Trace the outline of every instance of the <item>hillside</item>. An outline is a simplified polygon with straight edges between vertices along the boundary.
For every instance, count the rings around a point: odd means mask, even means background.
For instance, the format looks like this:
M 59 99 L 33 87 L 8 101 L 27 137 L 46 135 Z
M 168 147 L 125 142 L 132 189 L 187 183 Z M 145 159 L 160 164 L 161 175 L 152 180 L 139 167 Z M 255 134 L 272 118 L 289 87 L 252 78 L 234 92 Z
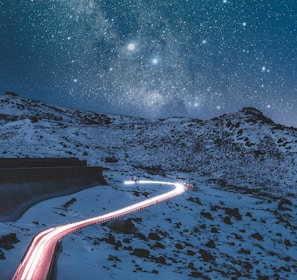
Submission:
M 1 223 L 0 233 L 15 232 L 14 228 L 25 228 L 29 235 L 17 230 L 17 237 L 22 241 L 14 245 L 18 250 L 1 249 L 7 260 L 0 260 L 0 276 L 5 266 L 11 267 L 9 274 L 17 264 L 33 234 L 46 225 L 58 224 L 89 216 L 98 211 L 107 211 L 153 194 L 155 190 L 138 188 L 129 191 L 123 187 L 122 181 L 134 174 L 138 177 L 173 181 L 181 179 L 195 184 L 195 189 L 176 199 L 153 207 L 124 219 L 134 230 L 128 233 L 110 224 L 86 229 L 64 239 L 58 261 L 57 279 L 72 279 L 82 271 L 88 271 L 90 279 L 96 279 L 96 274 L 105 278 L 120 279 L 123 272 L 131 279 L 152 279 L 156 273 L 159 279 L 170 277 L 177 279 L 209 279 L 213 278 L 226 279 L 236 278 L 245 279 L 295 279 L 297 274 L 296 257 L 293 247 L 297 245 L 296 232 L 296 199 L 297 129 L 276 124 L 255 108 L 244 108 L 238 112 L 221 116 L 207 121 L 187 118 L 168 118 L 154 121 L 126 116 L 100 114 L 53 106 L 38 101 L 28 100 L 11 93 L 0 96 L 0 152 L 2 157 L 77 157 L 88 161 L 90 165 L 103 166 L 106 179 L 112 187 L 90 189 L 67 197 L 58 198 L 33 207 L 19 220 L 14 223 Z M 71 277 L 65 267 L 74 260 L 76 264 Z M 74 198 L 68 207 L 60 206 Z M 138 256 L 139 252 L 145 252 L 143 256 Z

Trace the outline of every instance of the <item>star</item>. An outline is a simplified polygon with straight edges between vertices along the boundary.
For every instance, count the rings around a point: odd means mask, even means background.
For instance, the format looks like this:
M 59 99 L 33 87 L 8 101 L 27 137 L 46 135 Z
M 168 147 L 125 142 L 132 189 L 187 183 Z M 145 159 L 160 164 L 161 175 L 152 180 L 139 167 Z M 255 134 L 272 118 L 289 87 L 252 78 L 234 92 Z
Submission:
M 195 5 L 195 1 L 185 0 L 186 5 L 182 5 L 181 1 L 140 0 L 130 1 L 113 1 L 109 6 L 108 1 L 91 0 L 45 1 L 27 0 L 29 1 L 0 1 L 0 9 L 2 13 L 2 24 L 0 24 L 0 70 L 8 69 L 1 74 L 0 91 L 13 90 L 34 99 L 50 98 L 53 103 L 60 102 L 60 97 L 71 93 L 71 98 L 64 98 L 69 103 L 64 105 L 75 106 L 77 100 L 87 109 L 103 112 L 129 113 L 131 104 L 141 116 L 144 112 L 149 118 L 151 110 L 155 118 L 157 113 L 176 114 L 176 108 L 183 108 L 180 115 L 190 115 L 199 118 L 210 118 L 224 112 L 232 112 L 246 106 L 258 106 L 277 122 L 297 125 L 296 79 L 297 75 L 295 34 L 296 30 L 294 1 L 287 1 L 285 6 L 258 1 L 251 1 L 243 6 L 232 0 L 207 1 L 202 5 Z M 284 101 L 280 103 L 275 102 L 277 97 L 283 97 Z M 133 92 L 132 98 L 126 98 L 129 92 Z M 268 111 L 266 100 L 272 105 Z M 162 104 L 161 108 L 155 104 Z
M 156 56 L 154 56 L 150 59 L 150 63 L 152 66 L 156 66 L 160 64 L 161 62 L 161 61 L 160 57 Z
M 132 42 L 131 42 L 127 44 L 127 50 L 131 52 L 132 52 L 136 50 L 136 44 Z

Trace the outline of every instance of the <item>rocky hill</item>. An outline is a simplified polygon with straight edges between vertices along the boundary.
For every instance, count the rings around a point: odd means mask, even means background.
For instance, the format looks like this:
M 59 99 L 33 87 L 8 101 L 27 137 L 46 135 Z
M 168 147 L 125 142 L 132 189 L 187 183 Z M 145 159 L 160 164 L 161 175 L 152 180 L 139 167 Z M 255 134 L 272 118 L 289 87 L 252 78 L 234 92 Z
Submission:
M 255 108 L 244 108 L 236 113 L 223 115 L 207 121 L 185 118 L 171 118 L 154 121 L 117 115 L 107 115 L 62 108 L 45 104 L 39 101 L 28 100 L 13 94 L 9 93 L 0 97 L 0 114 L 1 130 L 0 141 L 1 149 L 0 153 L 2 157 L 49 157 L 54 156 L 69 157 L 73 156 L 87 160 L 92 165 L 102 165 L 107 168 L 116 168 L 121 169 L 123 165 L 130 166 L 131 170 L 144 170 L 151 174 L 168 175 L 175 172 L 185 173 L 187 178 L 205 176 L 212 180 L 218 180 L 222 183 L 257 188 L 296 193 L 296 177 L 297 129 L 283 126 L 275 123 Z
M 244 108 L 238 112 L 224 115 L 207 121 L 187 118 L 168 118 L 154 121 L 126 116 L 98 114 L 51 106 L 38 101 L 28 100 L 9 92 L 0 97 L 0 152 L 2 157 L 77 157 L 93 165 L 103 166 L 106 179 L 110 185 L 45 202 L 30 209 L 15 223 L 0 223 L 0 235 L 6 236 L 15 232 L 19 241 L 9 251 L 3 245 L 0 254 L 6 260 L 0 260 L 0 279 L 10 279 L 33 235 L 46 227 L 73 221 L 115 209 L 153 195 L 161 190 L 137 186 L 130 190 L 121 182 L 133 175 L 137 177 L 171 181 L 184 180 L 195 184 L 194 189 L 175 199 L 150 208 L 113 223 L 91 227 L 63 239 L 57 263 L 57 279 L 80 279 L 84 277 L 90 279 L 122 279 L 123 274 L 130 279 L 153 279 L 157 275 L 158 279 L 258 279 L 297 279 L 296 230 L 297 200 L 296 196 L 297 130 L 277 124 L 254 108 Z

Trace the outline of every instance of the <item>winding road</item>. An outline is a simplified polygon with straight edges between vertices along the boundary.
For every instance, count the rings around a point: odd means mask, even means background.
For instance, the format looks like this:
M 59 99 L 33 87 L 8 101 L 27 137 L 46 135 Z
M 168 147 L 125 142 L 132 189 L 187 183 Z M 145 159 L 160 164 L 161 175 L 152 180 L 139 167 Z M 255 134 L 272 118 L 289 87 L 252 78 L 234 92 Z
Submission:
M 13 280 L 42 280 L 47 278 L 50 271 L 57 244 L 65 236 L 84 227 L 89 226 L 93 224 L 106 222 L 111 219 L 118 218 L 123 216 L 129 214 L 171 198 L 181 194 L 189 188 L 187 185 L 181 183 L 177 183 L 157 181 L 147 181 L 142 180 L 138 181 L 126 181 L 125 185 L 144 184 L 149 184 L 168 185 L 175 188 L 163 194 L 155 196 L 145 200 L 109 213 L 84 220 L 47 229 L 37 234 L 33 239 L 13 277 Z

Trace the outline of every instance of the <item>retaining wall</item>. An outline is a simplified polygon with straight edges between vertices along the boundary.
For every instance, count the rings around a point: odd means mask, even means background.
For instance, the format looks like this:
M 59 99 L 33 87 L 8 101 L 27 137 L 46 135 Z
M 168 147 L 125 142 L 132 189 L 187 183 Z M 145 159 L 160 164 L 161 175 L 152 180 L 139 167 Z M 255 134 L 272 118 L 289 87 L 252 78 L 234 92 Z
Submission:
M 101 167 L 88 167 L 86 161 L 81 161 L 76 158 L 29 158 L 15 159 L 7 158 L 5 159 L 0 159 L 0 221 L 12 221 L 19 217 L 27 208 L 40 201 L 57 196 L 69 194 L 96 185 L 107 185 L 103 175 Z

